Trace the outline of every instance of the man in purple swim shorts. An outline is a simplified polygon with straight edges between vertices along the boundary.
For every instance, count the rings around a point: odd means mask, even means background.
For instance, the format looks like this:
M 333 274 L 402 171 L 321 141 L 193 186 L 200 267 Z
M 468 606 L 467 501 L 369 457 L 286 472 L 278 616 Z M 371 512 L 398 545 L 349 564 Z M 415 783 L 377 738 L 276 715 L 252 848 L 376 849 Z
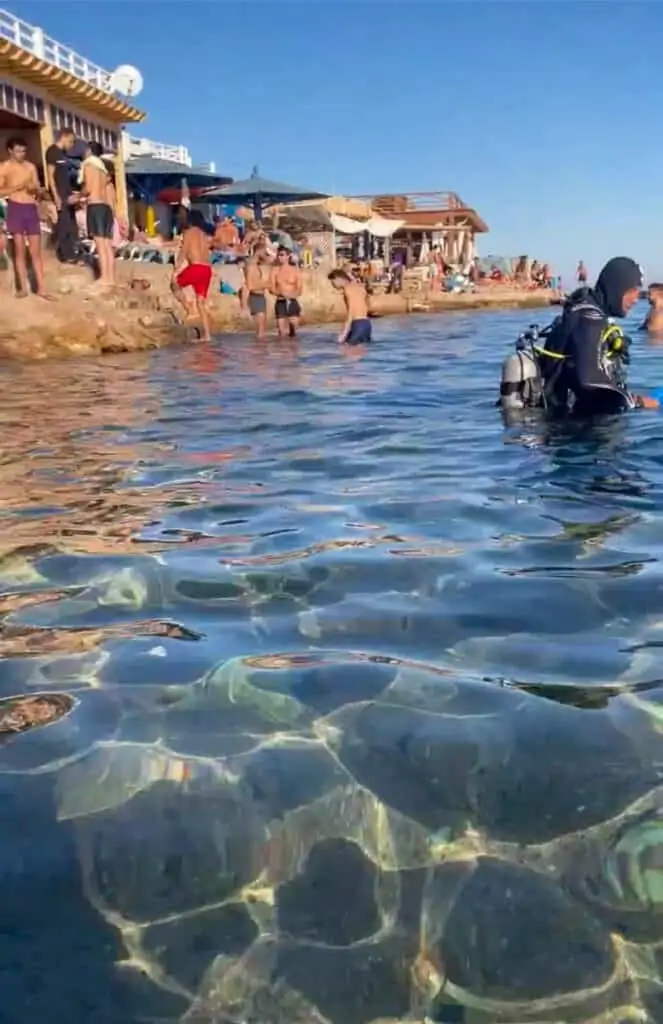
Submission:
M 7 199 L 6 220 L 6 230 L 13 240 L 15 266 L 19 285 L 18 297 L 24 297 L 31 292 L 27 266 L 27 251 L 29 251 L 38 295 L 45 297 L 44 278 L 41 245 L 41 230 L 37 203 L 40 187 L 36 166 L 27 160 L 27 145 L 23 139 L 14 136 L 7 141 L 8 159 L 0 165 L 0 195 Z

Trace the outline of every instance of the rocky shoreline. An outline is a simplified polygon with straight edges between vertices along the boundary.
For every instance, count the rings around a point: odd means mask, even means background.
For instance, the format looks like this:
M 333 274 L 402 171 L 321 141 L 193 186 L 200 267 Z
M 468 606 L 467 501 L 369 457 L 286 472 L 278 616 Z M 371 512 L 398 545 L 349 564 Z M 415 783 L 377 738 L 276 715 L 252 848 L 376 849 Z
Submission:
M 8 271 L 3 273 L 0 287 L 3 315 L 0 327 L 0 357 L 27 361 L 141 351 L 198 340 L 199 333 L 195 325 L 183 324 L 169 291 L 171 269 L 160 265 L 118 262 L 119 289 L 111 296 L 95 289 L 85 268 L 63 268 L 53 262 L 47 266 L 47 286 L 54 300 L 49 302 L 33 296 L 17 300 L 11 293 Z M 506 286 L 487 286 L 472 294 L 424 296 L 378 295 L 371 297 L 371 314 L 377 317 L 423 312 L 545 307 L 554 301 L 555 293 L 544 291 L 531 292 Z M 307 272 L 302 300 L 303 318 L 306 324 L 337 323 L 345 317 L 342 299 L 321 273 Z M 213 330 L 218 333 L 245 333 L 251 330 L 251 322 L 241 315 L 237 297 L 219 294 L 217 272 L 209 303 Z

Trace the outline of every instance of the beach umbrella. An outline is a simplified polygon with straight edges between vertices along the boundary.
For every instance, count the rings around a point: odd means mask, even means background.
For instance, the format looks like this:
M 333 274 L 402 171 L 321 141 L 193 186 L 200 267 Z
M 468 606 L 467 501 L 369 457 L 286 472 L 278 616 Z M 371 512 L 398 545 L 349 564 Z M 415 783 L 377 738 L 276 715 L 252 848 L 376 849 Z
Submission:
M 260 222 L 263 218 L 263 208 L 267 206 L 310 199 L 325 199 L 326 195 L 317 191 L 263 178 L 258 173 L 258 169 L 254 168 L 251 177 L 217 188 L 213 188 L 200 196 L 198 202 L 220 203 L 239 203 L 251 206 L 256 220 Z

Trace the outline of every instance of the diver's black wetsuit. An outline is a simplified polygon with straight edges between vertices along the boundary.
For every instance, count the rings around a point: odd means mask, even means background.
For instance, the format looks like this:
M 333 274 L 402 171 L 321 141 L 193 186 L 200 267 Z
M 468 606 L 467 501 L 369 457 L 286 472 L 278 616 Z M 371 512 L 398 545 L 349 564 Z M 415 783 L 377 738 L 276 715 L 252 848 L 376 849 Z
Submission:
M 635 261 L 625 258 L 617 258 L 610 261 L 601 273 L 594 289 L 579 289 L 567 300 L 560 327 L 545 344 L 547 349 L 565 357 L 561 360 L 543 357 L 542 368 L 551 407 L 556 408 L 572 406 L 573 413 L 580 415 L 611 414 L 633 408 L 638 402 L 615 378 L 606 355 L 606 333 L 610 327 L 612 317 L 625 316 L 622 303 L 625 292 L 642 284 L 642 274 Z M 574 398 L 569 404 L 569 392 Z

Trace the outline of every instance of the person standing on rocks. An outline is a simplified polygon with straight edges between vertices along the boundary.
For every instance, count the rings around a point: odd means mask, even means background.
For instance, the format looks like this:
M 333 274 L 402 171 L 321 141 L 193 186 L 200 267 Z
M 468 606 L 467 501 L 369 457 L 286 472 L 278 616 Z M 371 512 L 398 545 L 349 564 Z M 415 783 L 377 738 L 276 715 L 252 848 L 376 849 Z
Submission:
M 81 167 L 82 185 L 82 195 L 87 200 L 86 211 L 86 220 L 87 234 L 94 242 L 99 268 L 99 285 L 112 287 L 115 282 L 115 256 L 112 242 L 114 223 L 114 210 L 109 200 L 109 196 L 114 194 L 106 166 L 102 158 L 103 148 L 99 143 L 94 141 L 87 144 L 86 157 Z
M 210 264 L 210 238 L 205 229 L 205 220 L 198 210 L 189 211 L 186 227 L 183 232 L 181 245 L 176 258 L 171 286 L 174 297 L 184 308 L 187 319 L 192 319 L 198 313 L 203 329 L 201 341 L 211 341 L 210 322 L 207 300 L 212 279 L 212 268 Z M 195 307 L 185 296 L 185 288 L 191 288 L 195 297 Z
M 11 137 L 7 143 L 8 159 L 0 165 L 0 194 L 7 199 L 6 218 L 7 232 L 13 237 L 15 268 L 19 286 L 17 297 L 24 298 L 31 292 L 27 266 L 27 251 L 29 251 L 38 295 L 45 298 L 44 275 L 41 246 L 41 229 L 38 207 L 38 201 L 41 189 L 36 166 L 27 159 L 27 146 L 24 140 L 18 137 Z
M 58 132 L 55 143 L 48 147 L 45 156 L 48 186 L 57 210 L 57 219 L 55 227 L 55 241 L 57 257 L 61 263 L 78 263 L 81 259 L 81 251 L 74 209 L 80 198 L 78 193 L 74 191 L 68 155 L 75 145 L 75 135 L 71 129 L 64 129 Z

